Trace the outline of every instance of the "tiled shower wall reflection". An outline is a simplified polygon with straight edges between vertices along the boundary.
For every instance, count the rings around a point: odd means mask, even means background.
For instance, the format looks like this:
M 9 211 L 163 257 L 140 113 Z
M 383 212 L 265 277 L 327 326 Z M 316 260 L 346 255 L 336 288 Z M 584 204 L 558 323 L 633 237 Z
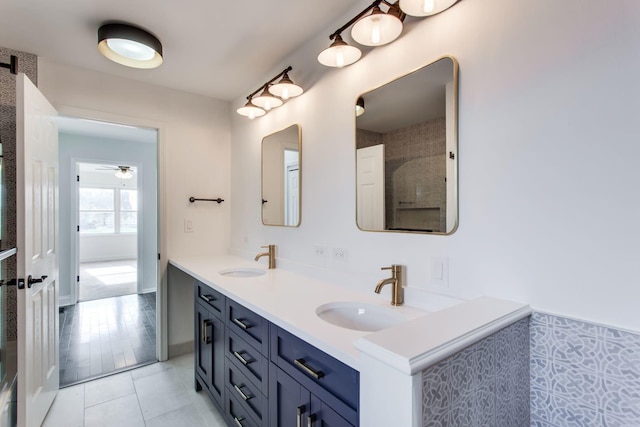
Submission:
M 640 426 L 640 335 L 596 325 L 534 312 L 531 321 L 531 410 L 532 426 L 541 427 L 587 426 Z
M 524 427 L 530 425 L 529 411 L 529 318 L 525 318 L 503 329 L 475 344 L 423 371 L 423 426 L 459 426 Z
M 387 229 L 402 228 L 411 228 L 430 229 L 434 231 L 442 231 L 446 229 L 446 119 L 442 117 L 384 133 L 379 133 L 360 129 L 356 130 L 356 148 L 363 148 L 381 144 L 385 145 L 385 216 Z

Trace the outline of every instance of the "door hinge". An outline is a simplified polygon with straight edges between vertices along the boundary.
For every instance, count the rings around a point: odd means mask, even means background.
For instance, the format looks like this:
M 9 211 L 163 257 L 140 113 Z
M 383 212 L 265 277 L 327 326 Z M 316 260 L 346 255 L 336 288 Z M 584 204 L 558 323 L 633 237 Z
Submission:
M 80 178 L 78 174 L 77 177 L 77 182 L 80 182 Z
M 161 255 L 162 254 L 158 253 L 158 260 L 161 260 Z
M 81 231 L 80 230 L 80 226 L 78 224 L 77 228 L 77 232 Z
M 80 276 L 78 274 L 77 278 L 77 282 L 81 281 L 80 280 Z

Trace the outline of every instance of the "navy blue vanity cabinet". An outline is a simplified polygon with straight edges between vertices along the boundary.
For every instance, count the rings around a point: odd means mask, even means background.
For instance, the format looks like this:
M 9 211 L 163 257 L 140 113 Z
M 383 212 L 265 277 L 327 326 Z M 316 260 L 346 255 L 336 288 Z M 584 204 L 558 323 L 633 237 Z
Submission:
M 355 370 L 304 341 L 282 329 L 272 325 L 270 335 L 270 357 L 272 365 L 270 367 L 270 410 L 271 427 L 281 427 L 296 424 L 299 420 L 298 412 L 307 409 L 307 415 L 303 417 L 304 425 L 319 426 L 359 426 L 359 373 Z M 305 409 L 299 407 L 304 404 L 296 405 L 295 411 L 290 407 L 298 394 L 298 390 L 302 390 Z M 289 424 L 293 420 L 294 424 Z
M 270 427 L 297 427 L 301 426 L 318 427 L 353 427 L 358 424 L 353 424 L 341 416 L 329 405 L 325 403 L 303 386 L 274 364 L 272 364 L 270 371 Z
M 268 392 L 269 322 L 257 314 L 232 300 L 227 299 L 226 316 L 226 324 L 227 332 L 225 348 L 226 359 L 225 372 L 225 386 L 227 390 L 227 396 L 225 402 L 225 414 L 229 423 L 236 426 L 246 426 L 251 425 L 268 426 L 268 417 L 269 403 Z
M 224 397 L 225 389 L 224 385 L 225 351 L 225 330 L 223 321 L 225 308 L 225 296 L 200 283 L 196 280 L 195 287 L 195 302 L 194 306 L 195 322 L 194 328 L 195 332 L 194 340 L 195 346 L 195 390 L 205 389 L 220 409 L 224 408 Z

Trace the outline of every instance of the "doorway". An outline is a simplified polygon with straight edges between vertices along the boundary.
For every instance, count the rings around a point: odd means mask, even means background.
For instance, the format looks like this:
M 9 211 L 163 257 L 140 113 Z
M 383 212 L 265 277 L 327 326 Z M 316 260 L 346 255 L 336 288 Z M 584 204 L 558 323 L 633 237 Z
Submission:
M 59 273 L 61 285 L 60 296 L 60 383 L 63 387 L 157 361 L 157 325 L 156 294 L 158 279 L 158 163 L 157 130 L 71 117 L 62 117 L 59 121 L 60 206 L 60 247 L 70 247 L 68 253 L 62 251 Z
M 76 165 L 78 180 L 78 209 L 76 213 L 79 225 L 77 278 L 76 289 L 79 301 L 87 301 L 139 293 L 137 240 L 138 230 L 138 206 L 139 192 L 137 167 L 132 165 L 117 165 L 101 163 L 84 163 L 80 162 Z

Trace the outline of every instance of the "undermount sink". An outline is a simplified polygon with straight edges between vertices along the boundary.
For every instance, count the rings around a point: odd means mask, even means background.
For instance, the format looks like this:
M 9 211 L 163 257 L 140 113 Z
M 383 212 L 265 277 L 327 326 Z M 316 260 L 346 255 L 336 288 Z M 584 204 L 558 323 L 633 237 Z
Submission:
M 231 268 L 219 271 L 219 274 L 223 276 L 230 277 L 242 278 L 253 277 L 264 275 L 266 271 L 262 269 L 252 268 L 236 267 L 238 268 Z
M 319 306 L 316 310 L 316 315 L 323 320 L 334 325 L 345 328 L 354 330 L 372 332 L 387 328 L 398 324 L 406 320 L 404 316 L 393 311 L 392 309 L 370 304 L 355 302 L 333 302 Z

